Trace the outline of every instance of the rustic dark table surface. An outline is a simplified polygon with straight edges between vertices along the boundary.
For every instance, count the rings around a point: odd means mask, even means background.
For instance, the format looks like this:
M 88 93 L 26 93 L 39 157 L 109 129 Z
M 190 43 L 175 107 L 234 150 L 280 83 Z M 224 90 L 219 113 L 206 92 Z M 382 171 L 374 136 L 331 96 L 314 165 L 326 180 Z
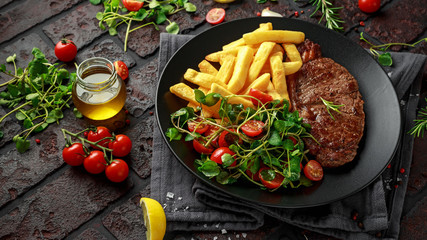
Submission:
M 150 163 L 152 155 L 152 130 L 155 125 L 154 106 L 155 84 L 157 76 L 158 49 L 160 32 L 151 27 L 141 28 L 129 36 L 128 51 L 123 52 L 123 45 L 125 28 L 119 28 L 119 36 L 110 36 L 107 31 L 101 31 L 95 18 L 96 13 L 104 10 L 101 5 L 95 6 L 84 0 L 59 1 L 55 0 L 0 0 L 0 63 L 4 63 L 7 56 L 17 53 L 18 66 L 25 66 L 30 60 L 32 47 L 38 47 L 45 53 L 50 62 L 57 62 L 53 49 L 55 44 L 64 36 L 73 40 L 78 47 L 77 63 L 94 56 L 105 57 L 113 61 L 122 60 L 130 67 L 130 76 L 127 85 L 128 98 L 125 106 L 129 113 L 130 124 L 120 130 L 132 138 L 134 146 L 130 155 L 126 159 L 131 167 L 130 177 L 122 184 L 112 184 L 102 175 L 90 175 L 81 167 L 71 167 L 63 163 L 61 151 L 65 143 L 60 129 L 65 128 L 75 132 L 89 125 L 84 120 L 78 119 L 68 110 L 59 125 L 53 124 L 43 132 L 31 136 L 31 149 L 23 154 L 17 152 L 11 138 L 22 129 L 14 117 L 8 117 L 0 125 L 6 135 L 0 140 L 0 239 L 146 239 L 141 210 L 138 206 L 139 198 L 150 194 Z M 358 9 L 357 0 L 334 1 L 341 9 L 338 14 L 344 21 L 342 34 L 365 47 L 359 40 L 359 32 L 364 32 L 380 43 L 402 42 L 411 43 L 427 36 L 427 0 L 382 0 L 382 8 L 374 14 L 365 14 Z M 204 19 L 207 12 L 214 7 L 226 8 L 226 21 L 255 16 L 267 6 L 287 18 L 297 18 L 316 23 L 319 18 L 309 18 L 313 8 L 310 4 L 288 0 L 259 4 L 254 0 L 239 0 L 231 4 L 219 4 L 209 0 L 190 0 L 199 8 L 195 14 L 179 13 L 170 17 L 181 26 L 181 34 L 196 34 L 211 27 Z M 426 239 L 427 205 L 427 137 L 415 139 L 411 169 L 407 169 L 409 181 L 401 221 L 400 239 Z M 289 226 L 268 218 L 266 224 L 258 230 L 244 233 L 229 231 L 226 235 L 219 232 L 167 232 L 166 239 L 334 239 L 327 236 Z M 422 43 L 413 48 L 395 48 L 392 50 L 427 54 L 427 43 Z M 427 95 L 427 68 L 424 68 L 422 93 L 419 106 L 425 106 L 424 99 Z M 10 111 L 0 107 L 0 117 Z M 71 63 L 67 67 L 72 71 L 75 65 Z M 2 74 L 0 82 L 4 82 L 6 78 Z M 299 16 L 295 16 L 295 11 L 299 11 Z M 36 144 L 36 139 L 40 139 L 40 144 Z

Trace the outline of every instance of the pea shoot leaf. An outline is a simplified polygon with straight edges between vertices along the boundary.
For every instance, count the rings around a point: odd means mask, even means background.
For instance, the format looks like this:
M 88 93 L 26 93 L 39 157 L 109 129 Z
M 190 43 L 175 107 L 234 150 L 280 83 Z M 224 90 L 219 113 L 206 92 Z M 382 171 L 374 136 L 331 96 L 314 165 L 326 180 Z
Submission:
M 178 34 L 180 30 L 179 27 L 179 26 L 176 22 L 172 22 L 166 27 L 166 31 L 171 34 Z
M 218 166 L 216 162 L 210 160 L 206 160 L 199 168 L 198 166 L 198 170 L 204 174 L 205 176 L 210 177 L 214 177 L 220 174 L 220 167 Z
M 392 58 L 390 53 L 389 52 L 385 52 L 385 53 L 379 55 L 378 58 L 379 63 L 384 66 L 391 66 L 392 64 Z
M 170 141 L 175 140 L 180 140 L 182 136 L 182 134 L 175 128 L 168 128 L 165 134 L 169 139 Z
M 25 139 L 22 137 L 14 137 L 13 141 L 16 143 L 16 148 L 20 154 L 21 153 L 22 153 L 29 149 L 30 143 L 30 141 L 26 139 Z

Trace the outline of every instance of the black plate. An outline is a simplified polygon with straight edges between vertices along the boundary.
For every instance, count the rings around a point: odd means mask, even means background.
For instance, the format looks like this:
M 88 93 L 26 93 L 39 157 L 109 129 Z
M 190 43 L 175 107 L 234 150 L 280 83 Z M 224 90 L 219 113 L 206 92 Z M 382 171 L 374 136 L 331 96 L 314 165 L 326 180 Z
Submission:
M 360 191 L 380 175 L 386 167 L 394 154 L 399 141 L 401 124 L 400 110 L 398 100 L 393 87 L 387 75 L 370 54 L 358 45 L 340 34 L 311 23 L 298 20 L 282 18 L 262 18 L 258 17 L 233 21 L 216 26 L 196 36 L 177 51 L 168 63 L 161 76 L 157 91 L 156 102 L 157 119 L 164 138 L 175 155 L 184 166 L 196 176 L 212 187 L 238 198 L 269 206 L 287 208 L 304 207 L 320 205 L 335 201 Z M 243 184 L 222 185 L 203 176 L 195 167 L 193 163 L 198 156 L 190 144 L 179 141 L 169 142 L 164 133 L 170 125 L 170 114 L 187 104 L 169 92 L 169 87 L 183 80 L 182 76 L 188 68 L 198 69 L 197 65 L 207 54 L 221 50 L 222 46 L 241 37 L 245 33 L 252 31 L 265 22 L 272 22 L 274 29 L 295 30 L 304 32 L 307 38 L 321 45 L 323 56 L 332 58 L 338 63 L 344 66 L 357 79 L 363 99 L 365 102 L 364 109 L 366 116 L 365 133 L 359 146 L 359 152 L 354 161 L 342 167 L 326 172 L 323 181 L 309 188 L 301 188 L 291 191 L 287 190 L 270 193 L 255 186 Z

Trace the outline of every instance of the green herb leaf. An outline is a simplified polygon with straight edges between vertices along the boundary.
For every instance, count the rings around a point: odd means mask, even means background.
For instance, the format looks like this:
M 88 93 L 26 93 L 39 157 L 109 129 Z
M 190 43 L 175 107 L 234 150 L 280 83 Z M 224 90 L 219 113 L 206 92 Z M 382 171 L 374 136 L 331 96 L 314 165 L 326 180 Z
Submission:
M 392 64 L 392 58 L 390 53 L 388 52 L 381 54 L 378 56 L 378 61 L 381 65 L 386 66 L 391 66 Z
M 15 54 L 12 56 L 7 57 L 6 61 L 7 63 L 11 63 L 15 61 L 16 57 L 16 54 Z
M 13 139 L 16 144 L 16 147 L 19 153 L 23 153 L 29 149 L 30 145 L 30 141 L 21 137 L 15 137 L 17 138 L 13 137 L 15 138 Z
M 152 9 L 156 8 L 157 7 L 161 6 L 161 4 L 156 0 L 152 0 L 149 4 L 149 8 Z
M 276 175 L 275 171 L 271 169 L 265 169 L 260 172 L 260 174 L 265 181 L 270 181 L 274 180 L 274 179 Z
M 165 13 L 164 13 L 160 11 L 159 11 L 156 16 L 155 22 L 157 23 L 155 24 L 161 24 L 166 21 L 167 17 L 166 17 Z
M 179 30 L 179 26 L 176 22 L 172 22 L 166 27 L 166 31 L 171 34 L 178 34 L 180 29 Z
M 109 34 L 112 36 L 114 36 L 118 34 L 117 30 L 115 29 L 117 28 L 111 28 L 113 27 L 109 28 Z
M 232 165 L 230 164 L 232 164 L 236 161 L 230 154 L 226 153 L 222 155 L 221 158 L 223 165 L 223 166 L 227 167 Z
M 182 134 L 175 128 L 168 128 L 165 134 L 169 139 L 170 141 L 175 140 L 180 140 L 182 138 Z
M 269 144 L 273 145 L 274 146 L 281 146 L 283 144 L 282 141 L 281 137 L 279 133 L 277 131 L 273 130 L 269 139 L 268 140 Z
M 97 18 L 100 22 L 102 20 L 104 16 L 102 12 L 97 12 L 96 16 L 96 20 Z
M 197 8 L 194 4 L 188 2 L 187 1 L 184 5 L 185 10 L 188 12 L 194 12 L 198 9 Z
M 17 112 L 15 115 L 16 119 L 21 121 L 27 118 L 21 111 Z
M 75 117 L 79 118 L 83 118 L 83 116 L 81 112 L 76 108 L 73 108 L 73 112 L 75 116 Z
M 90 3 L 94 5 L 96 5 L 100 4 L 102 0 L 90 0 Z
M 4 135 L 3 131 L 0 130 L 0 139 L 2 139 Z
M 46 123 L 43 123 L 36 128 L 34 130 L 35 134 L 36 133 L 40 132 L 44 130 L 48 127 L 49 124 L 45 122 Z
M 220 168 L 217 164 L 216 162 L 210 160 L 206 160 L 202 165 L 203 166 L 198 167 L 198 170 L 204 174 L 205 176 L 210 177 L 214 177 L 220 174 Z
M 231 184 L 237 181 L 236 180 L 235 178 L 234 178 L 228 173 L 224 171 L 221 171 L 219 175 L 217 176 L 216 177 L 216 181 L 221 184 Z

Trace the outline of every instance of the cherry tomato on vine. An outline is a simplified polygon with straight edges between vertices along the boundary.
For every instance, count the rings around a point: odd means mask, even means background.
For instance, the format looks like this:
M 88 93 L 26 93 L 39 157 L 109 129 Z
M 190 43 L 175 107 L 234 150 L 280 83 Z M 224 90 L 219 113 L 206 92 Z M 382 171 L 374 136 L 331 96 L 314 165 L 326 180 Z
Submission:
M 95 151 L 91 151 L 89 155 L 85 158 L 83 164 L 85 169 L 90 173 L 94 174 L 98 174 L 104 171 L 106 167 L 107 163 L 105 159 L 104 154 L 103 152 L 98 150 L 93 150 Z
M 265 125 L 265 123 L 261 121 L 255 120 L 250 120 L 248 121 L 242 125 L 241 129 L 243 133 L 250 137 L 255 137 L 261 134 Z
M 359 9 L 362 11 L 368 13 L 373 13 L 380 9 L 381 3 L 381 1 L 379 0 L 360 0 L 358 1 Z
M 96 131 L 89 131 L 87 138 L 89 141 L 96 142 L 104 138 L 108 137 L 112 137 L 111 133 L 110 132 L 106 127 L 100 126 L 98 127 L 97 127 Z M 99 142 L 98 144 L 104 147 L 108 147 L 109 143 L 112 140 L 106 139 L 104 140 Z M 93 145 L 91 146 L 95 149 L 100 149 L 99 147 Z
M 199 140 L 194 139 L 193 142 L 193 146 L 195 150 L 199 153 L 208 154 L 212 153 L 214 149 L 212 146 L 205 147 Z
M 110 181 L 115 182 L 121 182 L 125 180 L 128 176 L 129 172 L 129 168 L 126 162 L 120 159 L 114 159 L 111 164 L 106 167 L 105 172 L 106 176 Z
M 86 156 L 82 143 L 73 143 L 71 146 L 67 147 L 64 148 L 62 152 L 62 156 L 65 163 L 72 166 L 78 166 L 82 164 Z
M 319 181 L 323 178 L 324 172 L 323 174 L 323 169 L 319 162 L 318 162 L 314 160 L 310 160 L 305 166 L 303 171 L 305 176 L 309 179 L 313 181 Z
M 249 92 L 249 95 L 256 98 L 256 99 L 251 98 L 252 103 L 256 106 L 259 106 L 260 104 L 259 102 L 260 100 L 262 104 L 265 104 L 271 101 L 273 101 L 273 97 L 270 95 L 256 89 L 251 88 Z M 257 101 L 258 98 L 259 101 Z
M 259 177 L 262 183 L 266 188 L 270 189 L 274 189 L 279 187 L 282 183 L 284 179 L 285 178 L 281 175 L 275 172 L 274 172 L 267 167 L 264 167 L 259 170 Z M 275 174 L 273 177 L 275 177 L 271 180 L 267 180 L 270 176 L 268 175 Z
M 225 130 L 220 134 L 218 142 L 220 148 L 221 147 L 228 147 L 233 144 L 241 144 L 244 142 L 240 138 L 239 136 L 229 132 Z M 236 130 L 234 129 L 230 129 L 231 132 L 236 132 Z
M 144 3 L 143 1 L 135 0 L 124 0 L 122 1 L 125 8 L 130 11 L 137 11 L 141 8 L 142 8 Z
M 73 41 L 67 39 L 63 39 L 57 43 L 54 50 L 56 56 L 60 61 L 67 62 L 72 61 L 76 56 L 77 52 L 77 48 Z
M 216 149 L 215 149 L 210 157 L 211 160 L 219 164 L 223 164 L 223 155 L 225 154 L 229 154 L 232 156 L 236 154 L 227 147 L 220 147 Z M 235 160 L 233 163 L 228 166 L 235 166 L 236 164 Z
M 206 17 L 206 21 L 209 23 L 214 25 L 217 24 L 221 23 L 224 20 L 225 16 L 225 10 L 222 8 L 213 8 L 207 13 Z
M 190 120 L 187 122 L 188 130 L 191 132 L 196 132 L 200 134 L 202 134 L 206 132 L 209 128 L 210 127 L 209 125 L 204 123 L 200 123 L 200 120 L 198 119 L 196 120 Z
M 108 148 L 113 150 L 112 152 L 113 156 L 118 157 L 123 157 L 129 154 L 131 150 L 132 146 L 132 142 L 129 137 L 123 134 L 120 134 L 115 136 L 115 140 L 114 140 L 110 142 L 109 141 Z
M 127 65 L 122 61 L 115 61 L 114 64 L 113 64 L 117 73 L 123 81 L 127 79 L 129 75 L 129 71 Z

